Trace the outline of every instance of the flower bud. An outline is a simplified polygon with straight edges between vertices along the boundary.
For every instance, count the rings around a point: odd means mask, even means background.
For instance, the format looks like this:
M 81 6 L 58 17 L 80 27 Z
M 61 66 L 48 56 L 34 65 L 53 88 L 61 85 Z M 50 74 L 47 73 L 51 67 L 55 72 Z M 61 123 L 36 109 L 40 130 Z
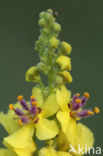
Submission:
M 40 77 L 38 73 L 38 70 L 36 66 L 32 66 L 34 67 L 31 67 L 27 70 L 26 75 L 26 81 L 30 82 L 29 81 L 35 82 L 40 81 Z
M 72 48 L 71 45 L 66 42 L 63 41 L 61 44 L 61 49 L 63 52 L 64 53 L 68 55 L 72 54 L 71 53 Z
M 60 24 L 59 24 L 56 22 L 53 23 L 53 28 L 55 32 L 59 33 L 61 31 L 61 27 Z
M 57 75 L 55 79 L 57 84 L 62 84 L 63 82 L 63 78 L 62 77 L 58 75 L 58 77 Z
M 46 20 L 43 18 L 41 18 L 38 23 L 40 27 L 45 27 L 46 25 Z
M 46 14 L 45 10 L 44 12 L 43 10 L 40 14 L 40 18 L 45 18 Z
M 43 31 L 44 34 L 48 35 L 50 33 L 48 29 L 46 28 L 44 28 Z
M 41 62 L 37 64 L 37 68 L 40 70 L 42 70 L 45 66 L 46 65 L 42 62 Z
M 62 71 L 58 73 L 64 78 L 64 82 L 65 82 L 68 83 L 66 82 L 71 83 L 72 81 L 72 77 L 70 73 L 71 72 L 69 72 L 65 70 L 66 71 Z
M 59 40 L 54 37 L 52 37 L 49 41 L 50 48 L 56 49 L 57 47 L 58 49 L 59 41 Z
M 53 10 L 52 9 L 48 9 L 47 12 L 51 14 L 53 14 Z
M 47 70 L 46 65 L 42 62 L 38 63 L 37 66 L 38 70 L 42 71 L 43 73 L 47 74 L 48 71 Z
M 70 71 L 71 69 L 71 59 L 69 57 L 61 55 L 61 56 L 58 57 L 56 61 L 56 62 L 61 68 L 61 70 L 65 70 L 66 69 Z

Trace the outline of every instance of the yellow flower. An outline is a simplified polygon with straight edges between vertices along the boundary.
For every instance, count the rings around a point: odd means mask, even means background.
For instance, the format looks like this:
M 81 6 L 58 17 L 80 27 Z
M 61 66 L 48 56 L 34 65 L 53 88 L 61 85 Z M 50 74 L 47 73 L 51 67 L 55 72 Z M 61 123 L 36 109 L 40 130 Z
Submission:
M 64 70 L 66 69 L 70 71 L 71 69 L 71 59 L 69 57 L 61 55 L 61 56 L 58 57 L 56 61 L 56 63 L 60 65 L 61 69 Z
M 0 156 L 30 156 L 35 152 L 36 148 L 35 144 L 32 139 L 34 134 L 34 126 L 29 124 L 30 125 L 27 125 L 22 127 L 14 133 L 7 137 L 5 137 L 3 143 L 8 149 L 4 149 L 0 150 Z
M 27 70 L 26 75 L 26 81 L 29 81 L 36 82 L 40 81 L 40 76 L 38 72 L 38 70 L 36 66 L 32 66 L 34 67 L 31 67 Z
M 66 82 L 71 83 L 73 80 L 71 75 L 70 72 L 69 72 L 65 70 L 66 71 L 62 71 L 58 73 L 64 78 L 64 82 Z
M 61 47 L 64 53 L 70 55 L 71 53 L 72 48 L 71 45 L 64 41 L 61 43 Z
M 19 125 L 26 124 L 32 124 L 36 130 L 36 135 L 40 140 L 44 140 L 48 139 L 53 138 L 58 134 L 58 128 L 56 122 L 54 120 L 46 119 L 49 117 L 54 115 L 58 110 L 58 106 L 56 98 L 56 94 L 55 93 L 51 93 L 44 101 L 43 97 L 42 92 L 40 88 L 35 87 L 34 86 L 32 95 L 30 99 L 30 102 L 26 102 L 26 100 L 21 95 L 17 98 L 19 101 L 20 103 L 18 104 L 24 108 L 14 108 L 14 106 L 13 105 L 9 105 L 9 108 L 14 111 L 11 111 L 17 115 L 16 118 L 19 119 Z
M 44 140 L 49 139 L 55 137 L 58 133 L 58 128 L 55 121 L 54 120 L 50 120 L 46 118 L 49 117 L 55 114 L 58 110 L 58 106 L 56 98 L 56 94 L 55 93 L 51 93 L 47 99 L 45 100 L 44 101 L 43 96 L 40 89 L 35 87 L 34 89 L 33 87 L 33 94 L 32 94 L 35 98 L 37 101 L 37 105 L 41 108 L 41 112 L 39 116 L 39 121 L 35 124 L 36 130 L 36 135 L 40 140 Z
M 73 156 L 69 153 L 61 151 L 56 151 L 53 147 L 49 146 L 51 147 L 46 147 L 42 148 L 39 152 L 39 156 Z
M 72 117 L 70 111 L 71 113 L 71 108 L 68 107 L 68 105 L 70 102 L 70 94 L 67 93 L 69 92 L 63 85 L 61 88 L 61 91 L 59 90 L 58 89 L 56 95 L 58 103 L 61 109 L 62 110 L 57 113 L 57 118 L 59 121 L 61 125 L 62 129 L 61 129 L 66 136 L 66 137 L 68 140 L 66 143 L 68 142 L 68 151 L 69 149 L 69 144 L 70 144 L 76 149 L 77 153 L 78 156 L 79 144 L 81 147 L 85 147 L 86 144 L 87 148 L 92 147 L 94 143 L 94 139 L 93 134 L 87 127 L 82 124 L 78 123 L 76 123 L 76 119 Z M 62 149 L 60 140 L 64 141 L 63 140 L 63 138 L 65 143 L 64 135 L 61 135 L 61 138 L 59 138 L 60 149 L 61 147 Z M 67 150 L 67 144 L 63 144 L 63 148 Z M 67 101 L 68 98 L 68 103 Z
M 50 48 L 56 49 L 54 48 L 58 48 L 59 42 L 59 40 L 57 38 L 53 37 L 49 40 Z

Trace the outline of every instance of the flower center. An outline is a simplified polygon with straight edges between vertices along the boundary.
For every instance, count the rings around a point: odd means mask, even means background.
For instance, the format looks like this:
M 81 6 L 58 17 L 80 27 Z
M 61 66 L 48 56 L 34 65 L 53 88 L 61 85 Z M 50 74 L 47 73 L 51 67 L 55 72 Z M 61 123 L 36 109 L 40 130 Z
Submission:
M 19 108 L 13 108 L 15 107 L 11 104 L 9 105 L 9 109 L 14 111 L 15 113 L 15 114 L 19 117 L 15 118 L 19 120 L 19 125 L 31 123 L 34 123 L 35 124 L 39 121 L 40 117 L 39 117 L 42 110 L 41 108 L 37 106 L 37 100 L 33 97 L 35 96 L 31 96 L 30 99 L 30 100 L 31 101 L 27 102 L 26 101 L 23 97 L 22 95 L 21 95 L 17 97 L 17 99 L 22 107 L 21 109 Z
M 92 115 L 94 115 L 94 113 L 98 114 L 100 111 L 98 107 L 95 107 L 94 110 L 90 109 L 83 109 L 83 108 L 86 104 L 88 100 L 90 97 L 89 93 L 85 92 L 83 96 L 81 98 L 79 93 L 78 93 L 74 95 L 72 99 L 68 105 L 68 106 L 71 111 L 70 110 L 70 115 L 71 117 L 76 119 L 77 118 L 81 118 L 88 117 Z

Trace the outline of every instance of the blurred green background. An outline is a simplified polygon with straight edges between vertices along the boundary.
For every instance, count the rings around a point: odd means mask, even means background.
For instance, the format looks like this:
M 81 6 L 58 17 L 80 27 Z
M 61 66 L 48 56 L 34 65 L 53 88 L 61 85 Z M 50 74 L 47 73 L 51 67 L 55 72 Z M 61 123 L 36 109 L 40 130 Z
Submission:
M 15 103 L 18 94 L 22 94 L 28 99 L 30 95 L 33 84 L 25 82 L 25 73 L 28 68 L 38 62 L 38 57 L 37 53 L 33 51 L 35 41 L 39 34 L 39 28 L 37 24 L 38 20 L 38 16 L 41 11 L 51 8 L 59 12 L 59 16 L 57 19 L 60 24 L 61 22 L 62 30 L 60 35 L 60 39 L 68 41 L 72 46 L 72 73 L 74 81 L 69 87 L 72 91 L 72 93 L 88 91 L 92 95 L 88 103 L 88 107 L 93 107 L 96 105 L 101 108 L 101 113 L 97 116 L 82 120 L 82 122 L 92 129 L 94 133 L 95 137 L 95 146 L 99 146 L 102 147 L 103 139 L 103 105 L 103 87 L 103 70 L 102 72 L 103 64 L 103 1 L 91 0 L 77 0 L 51 0 L 53 1 L 45 0 L 29 0 L 31 1 L 24 0 L 18 1 L 8 0 L 0 0 L 0 111 L 6 112 L 10 103 Z M 3 136 L 7 135 L 4 129 L 0 125 L 0 142 L 2 142 Z

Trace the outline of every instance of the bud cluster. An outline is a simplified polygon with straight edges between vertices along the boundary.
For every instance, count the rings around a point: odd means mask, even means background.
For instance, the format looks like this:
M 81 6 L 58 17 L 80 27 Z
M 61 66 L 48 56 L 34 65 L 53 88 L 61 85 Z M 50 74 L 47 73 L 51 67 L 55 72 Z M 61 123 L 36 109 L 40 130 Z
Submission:
M 40 58 L 40 61 L 36 66 L 30 67 L 26 73 L 26 80 L 29 81 L 35 82 L 41 84 L 42 87 L 47 90 L 47 87 L 43 87 L 43 85 L 42 81 L 40 77 L 40 73 L 42 73 L 46 76 L 48 77 L 48 87 L 49 93 L 54 89 L 52 88 L 57 88 L 66 83 L 71 83 L 72 81 L 72 77 L 69 71 L 71 71 L 71 58 L 67 56 L 70 55 L 72 50 L 71 45 L 64 41 L 60 41 L 58 38 L 59 34 L 61 30 L 61 25 L 56 22 L 56 16 L 58 15 L 57 12 L 53 12 L 53 10 L 49 9 L 46 11 L 44 11 L 40 13 L 39 17 L 39 21 L 38 23 L 40 27 L 40 34 L 35 44 L 35 49 L 38 53 Z

